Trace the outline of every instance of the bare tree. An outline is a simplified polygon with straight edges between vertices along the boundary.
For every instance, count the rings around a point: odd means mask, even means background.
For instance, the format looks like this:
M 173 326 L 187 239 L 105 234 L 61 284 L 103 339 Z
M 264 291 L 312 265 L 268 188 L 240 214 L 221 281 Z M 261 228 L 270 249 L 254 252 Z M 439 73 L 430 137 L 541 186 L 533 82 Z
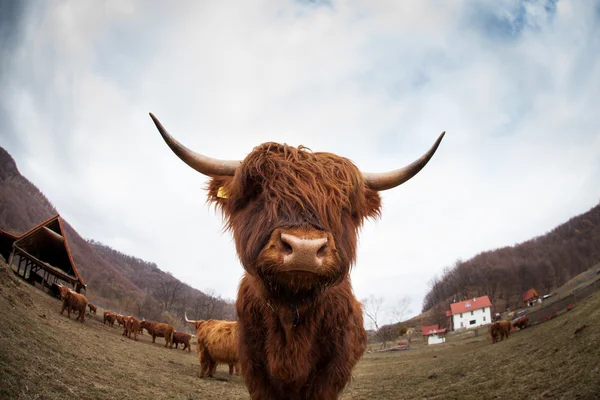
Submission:
M 382 305 L 384 301 L 383 297 L 377 297 L 372 294 L 367 298 L 363 299 L 361 302 L 364 314 L 370 322 L 371 327 L 375 330 L 375 335 L 382 341 L 382 348 L 386 348 L 388 340 L 394 338 L 390 329 L 383 329 L 380 327 L 382 310 Z
M 396 304 L 396 306 L 392 309 L 391 314 L 394 323 L 398 323 L 402 322 L 406 316 L 412 312 L 410 308 L 411 300 L 409 296 L 405 296 L 399 300 Z
M 225 308 L 226 302 L 221 297 L 216 295 L 216 293 L 213 289 L 205 290 L 205 294 L 197 297 L 195 302 L 193 305 L 193 311 L 196 319 L 201 319 L 205 320 L 212 319 L 224 319 L 225 315 Z
M 154 294 L 164 311 L 171 311 L 174 303 L 179 300 L 181 290 L 185 285 L 180 281 L 175 279 L 171 279 L 173 280 L 164 281 L 159 284 L 155 289 Z

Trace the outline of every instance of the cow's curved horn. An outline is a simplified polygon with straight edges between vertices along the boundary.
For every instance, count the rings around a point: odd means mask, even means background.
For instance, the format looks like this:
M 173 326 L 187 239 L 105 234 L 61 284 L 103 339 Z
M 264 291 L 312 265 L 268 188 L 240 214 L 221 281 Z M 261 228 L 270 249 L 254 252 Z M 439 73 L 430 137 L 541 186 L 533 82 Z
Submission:
M 445 134 L 445 130 L 441 134 L 432 147 L 421 157 L 410 164 L 400 169 L 395 170 L 382 173 L 363 173 L 363 177 L 367 186 L 374 190 L 381 191 L 393 188 L 399 186 L 413 177 L 426 165 L 435 153 Z
M 186 323 L 193 323 L 197 322 L 193 320 L 189 320 L 187 316 L 187 312 L 185 311 L 184 310 L 184 315 Z
M 153 114 L 149 114 L 166 143 L 177 156 L 188 165 L 197 171 L 205 175 L 212 176 L 233 176 L 240 162 L 239 160 L 221 160 L 202 155 L 191 150 L 173 138 Z

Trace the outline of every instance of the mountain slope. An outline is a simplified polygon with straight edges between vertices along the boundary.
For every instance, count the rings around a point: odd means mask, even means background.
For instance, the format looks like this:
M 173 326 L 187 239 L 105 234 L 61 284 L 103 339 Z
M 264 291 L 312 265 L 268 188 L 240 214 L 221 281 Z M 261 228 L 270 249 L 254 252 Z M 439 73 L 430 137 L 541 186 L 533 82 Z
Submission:
M 504 310 L 507 306 L 513 308 L 521 306 L 522 295 L 530 288 L 535 288 L 541 294 L 549 293 L 583 271 L 600 262 L 600 203 L 588 211 L 572 218 L 545 234 L 516 245 L 483 252 L 466 261 L 457 261 L 453 267 L 444 269 L 441 277 L 433 278 L 431 288 L 424 300 L 423 311 L 436 308 L 436 315 L 446 311 L 453 300 L 460 301 L 477 296 L 488 295 L 498 312 Z M 435 322 L 446 318 L 439 315 Z
M 88 287 L 86 294 L 91 301 L 103 307 L 124 313 L 142 315 L 149 319 L 169 319 L 170 315 L 163 315 L 164 311 L 182 318 L 186 309 L 197 318 L 226 318 L 231 319 L 235 318 L 233 306 L 219 297 L 209 296 L 198 290 L 193 288 L 158 268 L 156 264 L 123 254 L 98 242 L 84 240 L 68 222 L 63 220 L 67 239 L 75 262 Z M 20 234 L 58 213 L 56 209 L 41 191 L 25 177 L 21 175 L 13 158 L 6 150 L 0 146 L 0 229 L 16 234 Z

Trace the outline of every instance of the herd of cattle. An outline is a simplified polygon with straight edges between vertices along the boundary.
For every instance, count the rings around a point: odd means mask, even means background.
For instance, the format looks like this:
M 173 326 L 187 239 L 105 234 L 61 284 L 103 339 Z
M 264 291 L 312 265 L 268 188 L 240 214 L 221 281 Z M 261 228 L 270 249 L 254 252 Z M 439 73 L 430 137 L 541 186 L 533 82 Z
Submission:
M 524 316 L 512 322 L 505 320 L 494 322 L 490 327 L 490 334 L 492 339 L 492 343 L 495 343 L 509 337 L 512 330 L 516 328 L 520 330 L 527 328 L 529 324 L 529 317 Z
M 200 377 L 208 376 L 213 377 L 218 363 L 223 363 L 229 365 L 229 374 L 233 375 L 234 370 L 239 376 L 240 370 L 237 341 L 237 322 L 233 321 L 209 320 L 189 320 L 185 314 L 186 323 L 193 325 L 195 329 L 198 355 L 200 364 Z M 123 335 L 137 341 L 138 334 L 143 335 L 144 328 L 151 337 L 154 344 L 157 337 L 165 338 L 165 347 L 177 349 L 179 344 L 183 345 L 183 351 L 191 352 L 191 343 L 192 335 L 185 332 L 177 332 L 171 324 L 142 320 L 134 316 L 127 316 L 114 313 L 109 310 L 104 310 L 103 317 L 103 324 L 113 328 L 115 321 L 119 326 L 123 326 Z M 76 319 L 84 323 L 86 308 L 89 308 L 90 314 L 96 314 L 97 307 L 88 301 L 84 295 L 75 292 L 65 286 L 59 286 L 60 296 L 62 301 L 61 316 L 67 309 L 69 319 L 72 312 L 78 313 Z

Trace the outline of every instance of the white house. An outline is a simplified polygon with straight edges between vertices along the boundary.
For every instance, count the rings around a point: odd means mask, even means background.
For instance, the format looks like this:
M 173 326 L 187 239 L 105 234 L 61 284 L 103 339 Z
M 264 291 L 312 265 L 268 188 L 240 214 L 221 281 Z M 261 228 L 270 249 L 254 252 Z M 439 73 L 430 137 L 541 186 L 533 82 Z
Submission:
M 438 324 L 428 326 L 424 326 L 422 329 L 422 335 L 427 336 L 427 342 L 429 345 L 433 344 L 437 344 L 445 342 L 445 335 L 447 328 L 439 329 Z
M 492 323 L 491 312 L 491 302 L 488 296 L 484 296 L 450 304 L 451 310 L 446 313 L 446 315 L 451 317 L 453 330 L 474 328 Z

